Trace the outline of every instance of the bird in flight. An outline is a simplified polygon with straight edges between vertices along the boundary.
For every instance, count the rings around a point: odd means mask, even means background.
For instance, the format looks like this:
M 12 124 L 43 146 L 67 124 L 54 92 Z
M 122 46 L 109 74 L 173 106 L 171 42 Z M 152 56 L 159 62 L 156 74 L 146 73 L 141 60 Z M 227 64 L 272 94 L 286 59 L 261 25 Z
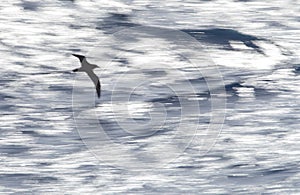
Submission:
M 100 68 L 96 65 L 88 63 L 85 56 L 75 54 L 71 54 L 76 57 L 80 60 L 81 64 L 81 67 L 73 70 L 73 72 L 83 72 L 87 73 L 90 78 L 93 82 L 96 88 L 97 93 L 98 97 L 99 98 L 100 98 L 101 92 L 101 86 L 100 81 L 98 77 L 93 71 L 93 69 L 98 68 Z

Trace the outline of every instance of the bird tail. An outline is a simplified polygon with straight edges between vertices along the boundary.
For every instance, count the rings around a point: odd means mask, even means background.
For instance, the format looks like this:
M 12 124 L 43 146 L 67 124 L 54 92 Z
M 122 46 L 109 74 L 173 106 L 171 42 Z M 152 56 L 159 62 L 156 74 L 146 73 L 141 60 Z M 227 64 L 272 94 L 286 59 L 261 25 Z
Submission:
M 77 69 L 74 69 L 73 72 L 77 72 L 78 71 L 78 67 Z

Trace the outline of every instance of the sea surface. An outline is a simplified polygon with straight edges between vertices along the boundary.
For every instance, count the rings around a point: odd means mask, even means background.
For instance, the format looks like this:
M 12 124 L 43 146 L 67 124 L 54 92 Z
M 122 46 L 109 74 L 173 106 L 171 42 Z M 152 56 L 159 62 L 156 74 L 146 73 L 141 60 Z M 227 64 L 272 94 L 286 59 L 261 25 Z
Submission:
M 2 0 L 0 7 L 0 194 L 210 194 L 300 194 L 300 0 L 276 0 L 263 2 L 256 0 L 100 0 Z M 101 99 L 97 98 L 93 83 L 85 73 L 71 71 L 80 66 L 79 60 L 70 54 L 86 55 L 88 61 L 99 66 L 95 71 L 101 82 Z

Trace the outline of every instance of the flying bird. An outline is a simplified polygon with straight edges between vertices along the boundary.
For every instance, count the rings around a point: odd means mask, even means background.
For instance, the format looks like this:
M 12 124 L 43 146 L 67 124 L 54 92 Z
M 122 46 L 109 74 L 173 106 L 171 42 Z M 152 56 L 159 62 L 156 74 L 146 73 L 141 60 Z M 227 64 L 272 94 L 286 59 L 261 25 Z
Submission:
M 73 72 L 83 72 L 87 73 L 90 78 L 93 82 L 96 88 L 97 93 L 98 97 L 99 98 L 100 98 L 101 92 L 101 86 L 100 81 L 98 77 L 93 71 L 93 69 L 98 68 L 100 68 L 97 65 L 91 64 L 88 62 L 87 63 L 86 57 L 82 55 L 72 54 L 72 55 L 76 57 L 80 60 L 81 66 L 82 67 L 73 70 Z

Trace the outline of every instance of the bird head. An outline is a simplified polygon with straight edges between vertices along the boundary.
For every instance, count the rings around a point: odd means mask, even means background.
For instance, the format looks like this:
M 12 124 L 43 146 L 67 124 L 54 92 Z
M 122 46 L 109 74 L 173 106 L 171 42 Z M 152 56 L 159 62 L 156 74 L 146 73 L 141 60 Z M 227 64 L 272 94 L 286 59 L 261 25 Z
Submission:
M 97 68 L 101 68 L 97 65 L 91 64 L 93 65 L 91 65 L 93 69 Z

